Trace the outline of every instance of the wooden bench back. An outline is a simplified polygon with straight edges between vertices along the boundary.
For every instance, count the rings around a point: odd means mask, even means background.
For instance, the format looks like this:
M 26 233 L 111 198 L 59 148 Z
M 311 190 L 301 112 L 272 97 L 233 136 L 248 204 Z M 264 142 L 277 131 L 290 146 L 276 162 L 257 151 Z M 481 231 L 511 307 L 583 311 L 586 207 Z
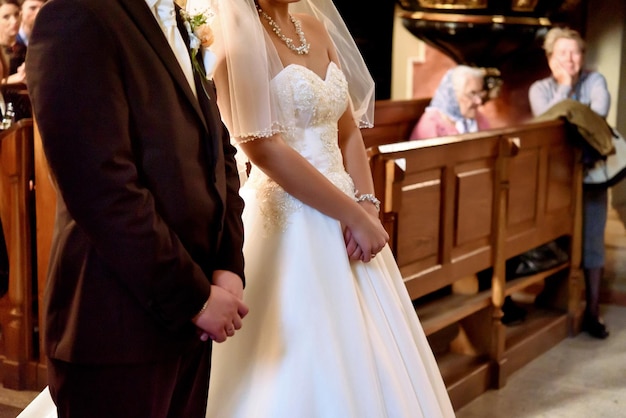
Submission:
M 568 145 L 563 122 L 557 121 L 451 137 L 406 142 L 375 147 L 369 150 L 376 192 L 382 203 L 382 220 L 391 236 L 390 243 L 412 298 L 420 297 L 488 267 L 504 264 L 505 259 L 572 232 L 576 198 L 576 151 Z
M 9 261 L 9 283 L 8 294 L 0 300 L 0 324 L 2 331 L 4 354 L 1 365 L 2 369 L 2 382 L 4 387 L 14 389 L 27 389 L 28 370 L 27 365 L 34 356 L 33 332 L 37 320 L 33 313 L 33 277 L 34 271 L 33 238 L 31 234 L 35 231 L 34 220 L 33 124 L 31 119 L 22 119 L 8 129 L 0 133 L 0 218 L 6 242 Z
M 430 98 L 421 98 L 423 99 L 399 100 L 380 100 L 375 103 L 374 127 L 362 131 L 366 148 L 408 140 L 415 125 L 430 102 Z

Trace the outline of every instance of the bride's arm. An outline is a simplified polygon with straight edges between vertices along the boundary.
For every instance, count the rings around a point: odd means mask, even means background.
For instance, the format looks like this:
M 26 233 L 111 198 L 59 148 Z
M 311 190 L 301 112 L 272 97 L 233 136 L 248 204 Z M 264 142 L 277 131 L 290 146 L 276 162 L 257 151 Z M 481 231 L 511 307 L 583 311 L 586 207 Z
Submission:
M 371 173 L 360 129 L 357 126 L 352 116 L 352 112 L 348 109 L 339 121 L 338 129 L 339 131 L 339 145 L 342 152 L 344 165 L 347 171 L 350 175 L 355 185 L 357 196 L 374 196 L 374 188 Z M 379 207 L 380 203 L 376 204 L 374 199 L 368 198 L 360 201 L 360 205 L 365 209 L 372 218 L 379 222 Z M 352 232 L 348 227 L 344 232 L 347 250 L 349 254 L 355 251 L 353 249 L 356 244 L 352 238 Z
M 303 157 L 285 143 L 279 134 L 268 138 L 264 138 L 242 143 L 241 147 L 254 165 L 260 169 L 282 187 L 285 191 L 304 203 L 337 220 L 350 229 L 352 236 L 363 253 L 362 260 L 368 262 L 373 254 L 378 253 L 386 243 L 388 239 L 388 235 L 378 220 L 373 218 L 363 207 L 336 187 L 316 169 Z
M 373 182 L 362 135 L 353 118 L 349 108 L 340 119 L 338 127 L 339 133 L 339 145 L 342 151 L 344 165 L 354 182 L 357 191 L 357 195 L 374 195 L 374 187 Z M 368 213 L 378 219 L 378 210 L 372 201 L 364 199 L 361 203 Z

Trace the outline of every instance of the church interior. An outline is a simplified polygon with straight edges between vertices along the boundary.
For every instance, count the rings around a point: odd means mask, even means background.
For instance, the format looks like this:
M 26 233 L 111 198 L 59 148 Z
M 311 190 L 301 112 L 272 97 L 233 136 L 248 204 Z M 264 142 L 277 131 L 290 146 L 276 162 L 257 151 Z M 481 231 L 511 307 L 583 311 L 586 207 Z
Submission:
M 612 100 L 606 122 L 622 133 L 626 128 L 626 56 L 626 3 L 622 0 L 384 0 L 334 0 L 353 34 L 376 83 L 375 128 L 363 130 L 383 223 L 390 236 L 391 247 L 442 374 L 457 417 L 611 417 L 623 415 L 626 382 L 623 354 L 626 344 L 626 209 L 611 200 L 605 232 L 606 261 L 600 288 L 601 313 L 611 334 L 603 340 L 584 333 L 585 282 L 581 268 L 583 173 L 579 149 L 572 145 L 571 131 L 563 119 L 534 121 L 527 92 L 532 83 L 551 74 L 541 45 L 546 32 L 553 26 L 571 27 L 585 39 L 585 67 L 603 74 Z M 0 133 L 0 215 L 8 257 L 8 275 L 0 286 L 0 418 L 17 416 L 46 385 L 46 359 L 41 350 L 40 313 L 54 219 L 55 198 L 34 117 L 9 122 Z M 490 122 L 489 130 L 410 142 L 409 136 L 445 73 L 459 63 L 484 69 L 489 98 L 480 107 Z M 522 254 L 556 241 L 565 257 L 555 264 L 517 275 L 511 273 Z M 507 323 L 504 306 L 511 299 L 524 311 L 522 317 Z M 28 98 L 27 85 L 17 93 Z M 622 188 L 615 186 L 611 196 L 616 196 Z

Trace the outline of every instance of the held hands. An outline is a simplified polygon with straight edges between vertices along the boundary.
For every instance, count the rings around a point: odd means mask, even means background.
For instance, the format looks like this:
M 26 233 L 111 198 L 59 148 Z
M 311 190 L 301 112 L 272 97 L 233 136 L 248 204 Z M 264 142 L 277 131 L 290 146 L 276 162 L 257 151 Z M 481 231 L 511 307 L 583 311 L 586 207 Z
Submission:
M 243 284 L 241 279 L 234 273 L 225 271 L 214 271 L 213 281 L 215 284 L 211 286 L 211 294 L 203 310 L 191 320 L 199 329 L 201 341 L 205 341 L 210 338 L 219 343 L 234 335 L 235 331 L 242 327 L 242 321 L 248 312 L 248 308 L 242 300 L 243 292 Z
M 358 219 L 353 225 L 347 225 L 344 229 L 344 239 L 348 256 L 352 260 L 360 260 L 364 262 L 368 262 L 385 246 L 389 239 L 389 236 L 380 222 L 376 208 L 370 202 L 363 202 L 359 205 L 363 210 L 363 217 Z

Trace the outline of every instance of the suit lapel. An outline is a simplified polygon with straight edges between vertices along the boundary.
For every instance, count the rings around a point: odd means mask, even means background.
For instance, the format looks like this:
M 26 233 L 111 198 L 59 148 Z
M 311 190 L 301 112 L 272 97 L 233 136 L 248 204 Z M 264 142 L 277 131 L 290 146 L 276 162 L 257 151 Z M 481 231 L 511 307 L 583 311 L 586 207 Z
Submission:
M 207 128 L 206 121 L 201 108 L 189 85 L 189 84 L 167 40 L 149 8 L 144 0 L 120 0 L 122 7 L 126 9 L 129 15 L 143 34 L 145 35 L 146 39 L 172 76 L 177 85 L 179 86 L 198 115 L 206 130 Z M 184 40 L 186 37 L 186 30 L 182 33 Z M 186 39 L 187 44 L 189 39 Z

